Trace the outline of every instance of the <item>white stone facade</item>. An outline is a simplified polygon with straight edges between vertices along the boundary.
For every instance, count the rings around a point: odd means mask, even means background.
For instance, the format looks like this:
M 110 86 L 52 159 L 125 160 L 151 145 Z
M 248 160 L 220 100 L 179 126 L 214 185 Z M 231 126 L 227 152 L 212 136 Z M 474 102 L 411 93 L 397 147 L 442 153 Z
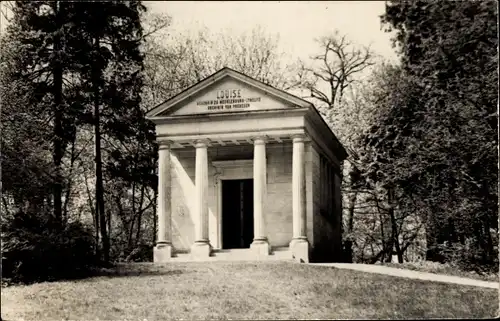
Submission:
M 340 259 L 341 222 L 340 166 L 347 153 L 310 103 L 270 87 L 225 67 L 220 71 L 150 111 L 147 116 L 155 122 L 159 147 L 158 239 L 154 257 L 155 262 L 167 261 L 179 253 L 190 253 L 195 258 L 209 257 L 214 251 L 227 247 L 224 243 L 224 231 L 239 234 L 223 228 L 224 218 L 231 219 L 226 215 L 241 215 L 240 223 L 243 232 L 244 224 L 244 207 L 251 208 L 251 215 L 253 242 L 245 245 L 257 259 L 267 256 L 277 248 L 289 248 L 294 259 L 302 261 L 334 261 Z M 231 197 L 223 196 L 222 186 L 226 180 L 252 180 L 252 202 L 243 196 Z M 228 201 L 242 204 L 238 213 L 226 213 Z

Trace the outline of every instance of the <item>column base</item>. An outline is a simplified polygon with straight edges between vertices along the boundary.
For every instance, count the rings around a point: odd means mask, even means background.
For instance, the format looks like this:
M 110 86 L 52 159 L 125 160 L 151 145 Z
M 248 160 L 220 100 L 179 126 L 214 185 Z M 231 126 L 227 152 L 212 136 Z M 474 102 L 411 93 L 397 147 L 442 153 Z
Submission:
M 162 263 L 170 261 L 172 257 L 172 248 L 171 244 L 167 243 L 159 243 L 154 247 L 153 252 L 153 262 L 156 263 Z
M 191 251 L 190 253 L 192 258 L 195 259 L 204 259 L 210 257 L 211 251 L 212 251 L 212 247 L 209 242 L 195 242 L 191 247 Z
M 307 238 L 298 238 L 296 239 L 292 239 L 289 246 L 290 250 L 292 253 L 292 258 L 297 261 L 301 263 L 308 263 L 309 261 L 309 244 L 307 240 Z
M 253 253 L 257 256 L 266 256 L 270 255 L 270 251 L 271 249 L 269 244 L 267 240 L 263 239 L 264 240 L 255 240 L 251 243 L 250 248 Z

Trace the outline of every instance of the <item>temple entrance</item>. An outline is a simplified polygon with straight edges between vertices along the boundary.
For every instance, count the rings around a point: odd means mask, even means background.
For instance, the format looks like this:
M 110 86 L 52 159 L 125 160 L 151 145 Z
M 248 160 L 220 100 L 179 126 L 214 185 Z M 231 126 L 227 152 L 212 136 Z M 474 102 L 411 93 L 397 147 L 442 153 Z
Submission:
M 243 248 L 249 248 L 253 240 L 253 179 L 241 179 L 237 180 L 222 180 L 222 249 Z

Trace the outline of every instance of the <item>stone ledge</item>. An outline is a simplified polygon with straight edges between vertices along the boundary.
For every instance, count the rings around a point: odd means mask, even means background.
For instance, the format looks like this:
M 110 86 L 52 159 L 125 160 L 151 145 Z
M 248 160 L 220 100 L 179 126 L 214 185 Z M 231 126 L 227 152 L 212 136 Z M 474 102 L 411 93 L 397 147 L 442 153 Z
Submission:
M 169 244 L 158 244 L 154 247 L 153 252 L 153 261 L 156 263 L 162 263 L 170 261 L 172 257 L 172 246 Z
M 190 253 L 192 258 L 196 260 L 197 259 L 202 259 L 210 257 L 210 255 L 212 251 L 212 247 L 209 243 L 199 242 L 195 242 L 191 247 L 191 251 Z
M 309 242 L 305 239 L 293 239 L 290 243 L 290 250 L 292 254 L 293 259 L 301 263 L 309 263 L 309 251 L 310 247 Z
M 251 251 L 258 257 L 263 256 L 268 256 L 271 252 L 271 248 L 267 240 L 256 240 L 255 242 L 254 240 L 250 246 Z

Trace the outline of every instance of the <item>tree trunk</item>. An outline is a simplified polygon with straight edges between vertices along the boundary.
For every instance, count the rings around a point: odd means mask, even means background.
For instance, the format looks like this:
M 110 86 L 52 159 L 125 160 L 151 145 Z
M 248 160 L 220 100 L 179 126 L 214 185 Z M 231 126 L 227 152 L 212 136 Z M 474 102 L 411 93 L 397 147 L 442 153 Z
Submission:
M 88 204 L 94 221 L 95 229 L 95 253 L 96 257 L 100 257 L 99 244 L 99 219 L 97 213 L 93 205 L 93 202 L 88 184 L 88 179 L 86 174 L 85 169 L 84 169 L 83 173 L 85 181 L 85 185 L 88 197 Z
M 358 194 L 357 185 L 361 177 L 361 174 L 359 170 L 354 164 L 355 163 L 350 162 L 349 173 L 349 183 L 350 187 L 349 190 L 354 191 L 349 194 L 348 203 L 347 231 L 348 239 L 344 243 L 344 262 L 351 263 L 353 262 L 353 249 L 352 249 L 354 241 L 353 239 L 354 223 L 354 216 L 356 203 Z
M 382 245 L 382 249 L 380 253 L 380 258 L 381 262 L 386 262 L 387 246 L 387 241 L 385 236 L 384 221 L 384 215 L 380 213 L 379 212 L 380 224 L 380 229 Z
M 71 196 L 72 182 L 71 178 L 73 174 L 74 168 L 74 164 L 76 159 L 75 155 L 76 139 L 76 135 L 74 136 L 72 140 L 71 144 L 71 157 L 69 173 L 69 180 L 66 187 L 65 201 L 63 207 L 63 215 L 64 223 L 67 223 L 68 217 L 68 207 L 70 203 L 69 201 Z
M 108 240 L 109 240 L 111 239 L 112 235 L 112 214 L 110 210 L 108 210 L 107 213 L 107 232 Z M 109 241 L 108 250 L 108 251 L 112 250 L 110 248 L 110 244 L 111 242 Z M 108 255 L 109 257 L 109 254 Z
M 399 245 L 398 235 L 396 234 L 394 242 L 395 242 L 396 252 L 398 260 L 399 265 L 400 264 L 404 263 L 404 252 L 401 248 L 400 243 Z
M 394 230 L 391 224 L 389 222 L 388 227 L 390 227 L 390 233 L 386 233 L 388 234 L 386 239 L 385 240 L 383 239 L 384 245 L 385 243 L 384 250 L 385 254 L 386 254 L 384 262 L 390 263 L 392 261 L 392 257 L 394 248 L 394 237 L 395 239 Z M 383 221 L 382 224 L 387 224 L 387 218 L 383 216 L 382 217 Z
M 398 263 L 403 264 L 403 253 L 400 246 L 399 241 L 399 234 L 395 212 L 394 189 L 391 187 L 387 189 L 387 193 L 389 206 L 389 214 L 391 222 L 391 234 L 392 242 L 395 248 L 398 260 Z M 392 253 L 391 253 L 390 257 L 392 261 Z M 392 252 L 392 247 L 390 251 Z
M 54 46 L 53 77 L 54 112 L 53 160 L 55 168 L 54 182 L 53 187 L 54 207 L 53 211 L 55 220 L 61 223 L 62 219 L 62 180 L 61 167 L 64 150 L 63 149 L 63 136 L 64 134 L 62 124 L 62 109 L 63 69 L 60 61 L 61 41 L 60 35 L 56 34 L 54 38 Z M 56 13 L 56 24 L 59 24 L 59 0 L 52 4 Z
M 139 210 L 138 217 L 137 222 L 138 220 L 137 227 L 136 237 L 135 240 L 136 240 L 135 245 L 140 244 L 141 231 L 143 210 L 142 207 L 144 199 L 145 187 L 146 186 L 142 185 L 141 190 L 141 192 L 139 204 Z
M 127 252 L 130 253 L 133 249 L 133 238 L 135 222 L 135 216 L 132 216 L 132 219 L 131 219 L 127 230 L 128 236 L 127 235 L 128 241 Z
M 345 241 L 344 250 L 344 262 L 349 263 L 353 263 L 353 242 L 352 237 L 354 222 L 354 214 L 355 206 L 358 194 L 356 190 L 355 192 L 351 193 L 348 200 L 349 201 L 348 214 L 347 234 L 349 238 Z
M 349 214 L 348 221 L 348 233 L 352 233 L 353 229 L 354 221 L 354 216 L 355 206 L 358 194 L 357 190 L 356 192 L 352 193 L 349 199 L 349 203 L 348 214 Z
M 135 242 L 135 246 L 136 246 L 142 242 L 140 242 L 141 232 L 142 218 L 142 214 L 141 212 L 138 216 L 137 230 L 136 233 Z
M 110 247 L 107 229 L 104 201 L 104 196 L 102 167 L 101 144 L 100 121 L 100 112 L 99 108 L 100 102 L 99 92 L 100 88 L 100 66 L 93 65 L 92 77 L 94 100 L 94 119 L 95 141 L 95 161 L 96 189 L 95 193 L 96 211 L 96 215 L 99 220 L 100 231 L 102 243 L 102 259 L 104 263 L 109 263 L 109 253 Z M 98 52 L 100 44 L 99 38 L 96 38 L 94 43 L 96 52 Z
M 425 226 L 426 246 L 427 246 L 426 253 L 426 261 L 439 261 L 437 246 L 438 245 L 437 224 L 434 219 L 433 215 L 436 215 L 433 213 L 429 213 L 426 222 Z
M 385 258 L 384 262 L 389 263 L 391 263 L 392 259 L 393 249 L 393 239 L 391 238 L 389 242 L 386 245 L 386 247 L 384 251 L 387 254 Z
M 494 248 L 492 236 L 490 232 L 490 225 L 489 218 L 486 218 L 484 222 L 485 236 L 486 240 L 485 241 L 486 249 L 485 249 L 487 257 L 488 257 L 488 262 L 493 262 L 494 260 L 494 256 L 493 258 L 494 252 Z

